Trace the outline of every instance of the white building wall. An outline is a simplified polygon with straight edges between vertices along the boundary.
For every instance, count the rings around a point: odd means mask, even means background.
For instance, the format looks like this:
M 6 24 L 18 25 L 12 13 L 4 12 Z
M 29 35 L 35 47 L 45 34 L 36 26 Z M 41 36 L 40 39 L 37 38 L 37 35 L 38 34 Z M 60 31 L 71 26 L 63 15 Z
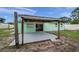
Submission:
M 2 23 L 0 23 L 0 28 L 8 28 L 8 24 Z
M 65 24 L 65 29 L 68 30 L 79 30 L 79 24 Z
M 0 23 L 0 28 L 4 29 L 2 28 L 9 28 L 7 27 L 11 28 L 14 28 L 14 25 L 2 23 Z

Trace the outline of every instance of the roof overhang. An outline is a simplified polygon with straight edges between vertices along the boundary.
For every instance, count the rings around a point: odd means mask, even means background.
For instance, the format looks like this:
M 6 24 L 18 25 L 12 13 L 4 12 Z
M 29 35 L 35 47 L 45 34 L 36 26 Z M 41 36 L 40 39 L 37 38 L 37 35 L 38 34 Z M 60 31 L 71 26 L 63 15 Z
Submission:
M 40 21 L 38 22 L 42 21 L 45 22 L 58 21 L 62 21 L 62 19 L 49 17 L 45 17 L 39 16 L 27 15 L 18 15 L 21 17 L 26 21 L 33 21 L 31 22 L 36 21 Z

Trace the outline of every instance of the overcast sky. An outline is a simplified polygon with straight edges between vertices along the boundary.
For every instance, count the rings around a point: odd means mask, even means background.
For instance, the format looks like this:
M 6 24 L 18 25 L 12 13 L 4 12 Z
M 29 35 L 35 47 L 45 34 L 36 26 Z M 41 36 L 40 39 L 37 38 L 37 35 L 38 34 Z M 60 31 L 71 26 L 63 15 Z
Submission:
M 39 16 L 43 16 L 50 17 L 57 18 L 65 16 L 70 17 L 71 12 L 76 8 L 70 7 L 0 7 L 0 17 L 7 19 L 6 20 L 6 22 L 13 22 L 14 21 L 13 18 L 14 17 L 13 14 L 14 11 L 18 12 L 20 14 L 25 14 Z

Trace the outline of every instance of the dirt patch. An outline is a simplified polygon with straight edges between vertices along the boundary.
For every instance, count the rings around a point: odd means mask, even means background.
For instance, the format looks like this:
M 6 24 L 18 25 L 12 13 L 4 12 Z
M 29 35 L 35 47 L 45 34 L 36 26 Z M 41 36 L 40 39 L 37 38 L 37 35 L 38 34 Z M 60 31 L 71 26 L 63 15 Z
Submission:
M 6 37 L 4 41 L 3 40 L 4 46 L 7 44 L 7 46 L 6 47 L 1 49 L 0 51 L 3 52 L 79 52 L 79 41 L 73 40 L 73 39 L 69 37 L 61 36 L 59 40 L 58 38 L 58 41 L 53 41 L 49 40 L 38 42 L 31 43 L 25 44 L 22 46 L 20 44 L 20 48 L 18 49 L 17 50 L 15 46 L 9 46 L 8 48 L 8 44 L 7 43 L 11 42 L 12 40 L 10 39 L 6 40 Z M 52 32 L 48 32 L 51 33 L 52 35 Z M 2 43 L 0 45 L 3 43 L 0 41 Z M 10 41 L 10 40 L 11 40 L 11 41 Z
M 11 37 L 5 37 L 0 39 L 0 49 L 1 49 L 7 46 L 14 40 L 14 36 L 9 36 Z
M 1 50 L 0 51 L 3 52 L 75 52 L 79 51 L 79 43 L 71 40 L 69 40 L 66 38 L 62 36 L 60 37 L 62 38 L 58 41 L 53 42 L 53 41 L 50 40 L 38 42 L 26 44 L 25 43 L 22 47 L 21 45 L 19 49 L 16 49 L 15 46 L 8 47 L 4 48 Z

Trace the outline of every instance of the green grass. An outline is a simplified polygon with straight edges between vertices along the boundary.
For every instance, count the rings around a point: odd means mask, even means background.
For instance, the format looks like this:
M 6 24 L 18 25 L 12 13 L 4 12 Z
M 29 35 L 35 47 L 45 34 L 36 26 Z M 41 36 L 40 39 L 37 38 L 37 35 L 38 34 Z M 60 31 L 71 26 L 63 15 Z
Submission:
M 79 30 L 72 31 L 66 30 L 63 31 L 62 32 L 61 30 L 60 35 L 71 38 L 75 40 L 79 40 Z
M 0 38 L 2 38 L 10 36 L 11 31 L 8 31 L 11 29 L 6 29 L 8 28 L 4 29 L 0 29 Z

